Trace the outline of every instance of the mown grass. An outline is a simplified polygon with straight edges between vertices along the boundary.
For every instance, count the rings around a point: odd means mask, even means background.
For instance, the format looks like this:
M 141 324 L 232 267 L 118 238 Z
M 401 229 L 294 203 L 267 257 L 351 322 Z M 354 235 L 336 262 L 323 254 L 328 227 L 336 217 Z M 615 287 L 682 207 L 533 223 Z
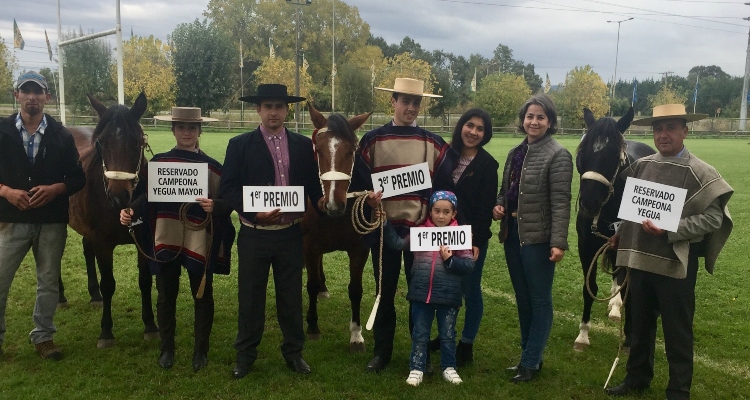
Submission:
M 399 316 L 393 361 L 385 371 L 376 375 L 364 373 L 364 367 L 372 353 L 372 332 L 364 332 L 368 352 L 356 354 L 348 353 L 349 305 L 347 295 L 348 273 L 344 253 L 326 254 L 325 261 L 331 298 L 319 304 L 322 340 L 306 343 L 304 356 L 314 370 L 310 376 L 299 376 L 288 371 L 279 352 L 281 336 L 276 319 L 273 284 L 269 284 L 265 337 L 259 348 L 260 355 L 250 375 L 239 381 L 231 380 L 237 319 L 236 250 L 232 275 L 215 278 L 216 313 L 208 367 L 198 373 L 191 372 L 193 308 L 185 278 L 182 283 L 178 307 L 177 350 L 175 367 L 167 372 L 157 366 L 158 342 L 144 342 L 133 248 L 122 246 L 115 251 L 117 286 L 113 308 L 117 346 L 107 350 L 96 350 L 101 310 L 89 307 L 85 273 L 79 236 L 71 231 L 63 262 L 63 275 L 71 307 L 57 312 L 55 341 L 65 348 L 65 358 L 60 362 L 40 361 L 28 341 L 34 301 L 35 275 L 31 255 L 24 260 L 10 291 L 6 315 L 7 333 L 0 364 L 0 398 L 16 399 L 27 398 L 224 398 L 228 399 L 251 398 L 399 398 L 422 399 L 485 398 L 527 399 L 606 399 L 602 387 L 617 351 L 617 326 L 606 319 L 604 304 L 595 305 L 590 349 L 580 354 L 572 350 L 580 319 L 582 274 L 575 247 L 575 231 L 572 223 L 569 236 L 572 247 L 558 267 L 554 287 L 555 317 L 542 374 L 530 384 L 512 385 L 504 368 L 517 362 L 519 355 L 517 317 L 502 248 L 492 239 L 484 273 L 485 315 L 475 348 L 475 364 L 459 369 L 465 384 L 453 387 L 437 375 L 416 388 L 407 387 L 409 344 L 404 277 L 396 300 Z M 692 152 L 715 166 L 737 191 L 730 204 L 736 228 L 718 262 L 715 277 L 700 271 L 696 293 L 694 399 L 750 398 L 750 365 L 747 290 L 750 285 L 750 265 L 747 247 L 750 184 L 745 163 L 749 144 L 744 140 L 688 139 L 687 145 Z M 662 399 L 668 375 L 661 334 L 657 346 L 656 375 L 651 388 L 642 398 Z M 210 155 L 223 161 L 226 144 L 233 133 L 205 132 L 200 145 Z M 521 137 L 492 139 L 487 148 L 502 164 L 509 148 L 519 142 Z M 362 319 L 366 319 L 372 305 L 374 287 L 370 263 L 365 271 Z M 149 141 L 157 153 L 172 147 L 174 140 L 167 131 L 151 131 Z M 560 141 L 573 152 L 579 139 L 561 136 Z M 624 377 L 624 358 L 612 379 L 615 384 Z

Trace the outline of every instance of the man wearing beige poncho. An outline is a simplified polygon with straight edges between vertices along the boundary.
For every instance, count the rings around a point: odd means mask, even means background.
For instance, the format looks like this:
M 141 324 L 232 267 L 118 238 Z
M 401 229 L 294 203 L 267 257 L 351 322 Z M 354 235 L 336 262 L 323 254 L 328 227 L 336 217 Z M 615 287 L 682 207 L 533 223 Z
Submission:
M 616 265 L 631 267 L 630 283 L 633 332 L 626 377 L 623 383 L 606 391 L 613 396 L 620 396 L 647 389 L 653 377 L 654 355 L 657 317 L 661 314 L 666 354 L 669 365 L 669 380 L 666 390 L 666 399 L 689 399 L 693 370 L 693 320 L 695 308 L 695 289 L 699 257 L 705 257 L 705 269 L 712 274 L 719 253 L 732 230 L 732 221 L 726 205 L 734 191 L 715 169 L 689 152 L 683 143 L 688 132 L 687 123 L 705 118 L 704 114 L 688 114 L 680 103 L 654 107 L 653 117 L 635 121 L 633 125 L 652 125 L 658 153 L 638 160 L 622 173 L 621 178 L 633 177 L 657 183 L 684 188 L 687 194 L 677 232 L 668 232 L 659 228 L 649 219 L 640 224 L 625 221 L 611 242 L 616 244 L 619 240 Z

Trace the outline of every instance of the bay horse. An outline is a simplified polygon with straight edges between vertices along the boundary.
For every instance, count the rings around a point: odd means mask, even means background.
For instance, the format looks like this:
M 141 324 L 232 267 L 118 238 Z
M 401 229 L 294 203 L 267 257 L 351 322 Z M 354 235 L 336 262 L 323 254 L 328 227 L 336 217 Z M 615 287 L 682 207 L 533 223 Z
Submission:
M 599 292 L 596 280 L 597 265 L 593 266 L 588 283 L 586 278 L 588 271 L 597 251 L 606 243 L 606 239 L 615 233 L 613 223 L 618 221 L 617 215 L 623 195 L 625 181 L 618 179 L 619 173 L 637 159 L 655 153 L 653 149 L 645 144 L 624 139 L 624 134 L 633 120 L 634 112 L 632 106 L 627 113 L 617 121 L 605 117 L 597 120 L 588 108 L 584 108 L 584 120 L 588 130 L 577 148 L 576 165 L 578 172 L 581 176 L 578 200 L 578 213 L 576 221 L 576 228 L 578 236 L 578 249 L 584 275 L 583 292 L 583 314 L 579 329 L 579 334 L 574 343 L 574 351 L 584 351 L 589 345 L 590 316 L 594 299 L 588 291 L 586 285 L 588 284 L 594 296 Z M 626 271 L 622 269 L 614 275 L 610 292 L 613 296 L 620 289 L 620 295 L 614 296 L 609 302 L 609 320 L 620 322 L 622 301 L 627 289 L 622 287 Z M 630 328 L 628 317 L 629 303 L 626 302 L 624 327 L 625 341 L 624 345 L 628 348 Z M 607 251 L 599 261 L 615 266 L 615 251 Z
M 323 216 L 316 211 L 317 207 L 308 204 L 302 223 L 304 238 L 303 250 L 307 274 L 307 288 L 309 303 L 306 319 L 308 324 L 307 333 L 309 340 L 319 340 L 321 335 L 318 323 L 317 300 L 328 296 L 323 268 L 323 255 L 335 251 L 346 251 L 349 258 L 350 281 L 348 287 L 348 294 L 351 305 L 350 334 L 350 352 L 365 352 L 364 338 L 361 333 L 360 309 L 363 290 L 362 285 L 363 270 L 369 256 L 369 248 L 362 241 L 352 224 L 352 206 L 347 197 L 358 141 L 354 132 L 368 119 L 371 113 L 358 115 L 348 120 L 340 114 L 332 114 L 327 118 L 308 103 L 311 120 L 316 129 L 312 138 L 318 164 L 323 195 L 322 202 L 327 215 Z
M 146 109 L 147 101 L 145 94 L 141 92 L 130 109 L 123 105 L 114 105 L 108 108 L 90 95 L 89 100 L 100 119 L 95 129 L 80 127 L 69 128 L 74 137 L 86 178 L 86 187 L 70 197 L 70 226 L 83 237 L 84 253 L 89 270 L 95 256 L 101 277 L 100 287 L 103 304 L 100 335 L 97 344 L 98 348 L 112 347 L 115 343 L 111 307 L 115 287 L 113 251 L 117 245 L 134 243 L 127 229 L 119 223 L 119 212 L 131 202 L 140 167 L 147 162 L 144 153 L 147 139 L 138 121 Z M 158 329 L 154 321 L 151 292 L 152 280 L 146 260 L 139 254 L 138 265 L 145 339 L 158 337 Z

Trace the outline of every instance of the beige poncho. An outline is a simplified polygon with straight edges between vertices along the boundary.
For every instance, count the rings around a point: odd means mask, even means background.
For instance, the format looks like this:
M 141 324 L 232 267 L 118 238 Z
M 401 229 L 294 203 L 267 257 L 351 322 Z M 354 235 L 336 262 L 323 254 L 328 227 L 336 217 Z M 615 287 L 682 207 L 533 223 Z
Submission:
M 705 269 L 712 274 L 719 253 L 726 242 L 732 230 L 733 224 L 726 204 L 734 191 L 714 168 L 691 154 L 686 149 L 681 157 L 663 157 L 659 153 L 638 160 L 622 173 L 621 179 L 630 176 L 649 181 L 688 189 L 681 219 L 703 213 L 711 203 L 718 198 L 720 206 L 724 213 L 720 228 L 706 235 L 704 239 L 706 245 L 705 258 Z M 680 279 L 686 278 L 687 272 L 688 256 L 691 240 L 682 240 L 670 243 L 668 234 L 656 237 L 645 232 L 640 224 L 625 221 L 619 231 L 620 237 L 616 265 L 628 267 Z

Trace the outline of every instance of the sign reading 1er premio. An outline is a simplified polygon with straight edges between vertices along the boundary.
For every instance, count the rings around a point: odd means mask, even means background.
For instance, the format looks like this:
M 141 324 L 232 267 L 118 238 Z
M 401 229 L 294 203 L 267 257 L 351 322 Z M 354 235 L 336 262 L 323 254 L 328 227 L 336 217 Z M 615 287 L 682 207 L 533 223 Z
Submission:
M 431 227 L 416 227 L 410 228 L 410 251 L 438 251 L 441 245 L 447 246 L 451 250 L 462 250 L 471 249 L 472 245 L 471 225 L 463 225 L 461 226 Z
M 196 202 L 196 198 L 201 197 L 208 198 L 208 163 L 148 162 L 148 202 L 174 202 L 185 203 Z
M 278 209 L 282 212 L 304 212 L 306 200 L 304 196 L 304 186 L 243 186 L 243 211 L 248 212 L 266 212 Z
M 430 189 L 432 185 L 428 163 L 422 163 L 372 174 L 373 190 L 383 192 L 382 198 L 386 198 L 408 193 L 410 193 L 425 189 Z
M 626 181 L 623 197 L 618 215 L 619 218 L 640 224 L 647 219 L 652 221 L 656 226 L 667 231 L 676 232 L 683 209 L 687 191 L 686 189 L 675 187 L 634 178 L 629 176 Z

